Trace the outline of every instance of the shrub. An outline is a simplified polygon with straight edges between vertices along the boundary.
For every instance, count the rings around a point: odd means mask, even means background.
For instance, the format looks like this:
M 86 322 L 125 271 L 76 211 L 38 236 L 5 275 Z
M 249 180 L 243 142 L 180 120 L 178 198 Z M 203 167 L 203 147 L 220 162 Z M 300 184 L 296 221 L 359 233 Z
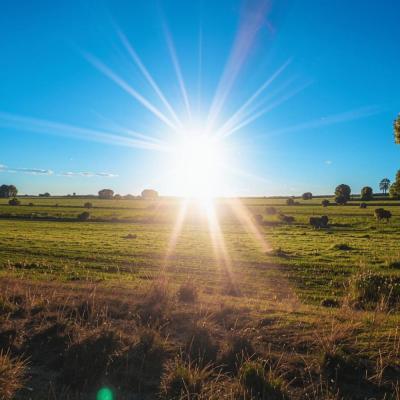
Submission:
M 271 206 L 272 207 L 266 207 L 266 210 L 265 211 L 267 215 L 273 215 L 277 214 L 277 212 L 276 208 Z
M 330 203 L 330 201 L 326 199 L 325 199 L 321 201 L 321 205 L 324 207 L 328 207 Z
M 352 249 L 348 244 L 344 243 L 338 243 L 340 244 L 335 244 L 330 247 L 334 250 L 337 250 L 348 251 Z
M 386 220 L 386 222 L 388 222 L 392 215 L 390 211 L 382 208 L 377 208 L 376 210 L 375 208 L 374 214 L 377 221 Z
M 295 201 L 293 197 L 291 197 L 286 200 L 286 205 L 295 205 Z
M 93 207 L 93 204 L 91 202 L 87 202 L 85 203 L 84 204 L 84 208 L 89 209 Z
M 83 212 L 77 216 L 77 219 L 80 221 L 85 221 L 89 220 L 90 216 L 90 213 L 86 211 L 84 212 Z
M 11 358 L 7 352 L 0 351 L 0 399 L 5 400 L 10 400 L 14 399 L 17 391 L 23 387 L 23 384 L 26 367 L 26 363 L 19 358 Z
M 312 198 L 313 197 L 311 192 L 306 192 L 302 194 L 302 199 L 305 200 L 311 200 Z
M 16 198 L 13 198 L 9 200 L 8 204 L 11 206 L 18 206 L 20 205 L 20 201 Z
M 258 224 L 262 224 L 263 222 L 263 216 L 259 214 L 255 214 L 253 217 L 256 223 Z
M 34 206 L 34 203 L 31 202 L 27 205 L 31 207 Z
M 255 361 L 247 360 L 242 365 L 239 372 L 239 378 L 242 385 L 246 388 L 250 398 L 259 399 L 271 399 L 275 400 L 286 399 L 287 397 L 284 390 L 284 385 L 282 379 L 275 377 L 271 370 L 270 371 L 266 371 L 265 363 L 260 361 Z
M 400 276 L 391 275 L 387 275 L 371 272 L 370 272 L 357 275 L 352 281 L 353 299 L 355 300 L 356 304 L 366 308 L 375 307 L 378 303 L 383 302 L 391 306 L 400 305 Z
M 295 220 L 296 219 L 292 216 L 288 216 L 280 213 L 278 216 L 278 219 L 282 222 L 288 224 L 290 224 L 294 222 Z
M 320 217 L 310 217 L 309 222 L 310 225 L 317 229 L 321 228 L 325 228 L 328 227 L 328 220 L 329 222 L 328 216 L 322 216 Z
M 180 286 L 177 293 L 179 301 L 187 303 L 194 303 L 197 299 L 198 295 L 196 287 L 192 281 L 187 281 Z
M 361 204 L 360 202 L 359 208 L 364 209 L 368 208 L 367 207 L 367 204 L 363 202 Z
M 331 298 L 326 298 L 322 300 L 320 304 L 321 304 L 321 306 L 329 308 L 335 308 L 339 307 L 340 303 L 339 304 L 338 300 Z

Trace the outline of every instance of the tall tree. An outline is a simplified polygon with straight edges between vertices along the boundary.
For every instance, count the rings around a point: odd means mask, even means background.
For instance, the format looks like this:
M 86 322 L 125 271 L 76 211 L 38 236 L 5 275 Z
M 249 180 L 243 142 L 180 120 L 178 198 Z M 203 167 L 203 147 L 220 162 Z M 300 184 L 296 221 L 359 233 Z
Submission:
M 395 142 L 396 144 L 400 144 L 400 113 L 394 121 L 393 124 L 393 128 L 394 132 Z
M 4 185 L 4 184 L 0 186 L 0 197 L 3 198 L 15 197 L 16 196 L 18 192 L 17 188 L 13 185 Z
M 114 191 L 110 189 L 103 189 L 98 192 L 99 199 L 112 199 L 114 195 Z
M 390 187 L 390 180 L 388 178 L 384 178 L 380 181 L 379 186 L 380 190 L 385 194 L 386 194 Z

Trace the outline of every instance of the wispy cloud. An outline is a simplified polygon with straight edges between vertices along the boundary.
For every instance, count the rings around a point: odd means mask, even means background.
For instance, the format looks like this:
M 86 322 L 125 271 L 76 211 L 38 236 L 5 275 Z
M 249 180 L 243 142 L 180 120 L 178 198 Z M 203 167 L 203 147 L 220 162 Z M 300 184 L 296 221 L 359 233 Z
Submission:
M 86 172 L 88 171 L 82 172 L 74 172 L 68 171 L 70 172 L 63 172 L 60 174 L 61 176 L 74 177 L 108 177 L 106 178 L 118 177 L 118 175 L 116 174 L 105 172 Z
M 0 164 L 0 172 L 19 173 L 29 174 L 34 175 L 52 175 L 53 171 L 52 170 L 36 168 L 11 168 L 4 165 Z
M 330 160 L 326 160 L 323 162 L 327 165 L 331 165 L 333 162 Z
M 18 173 L 34 175 L 51 175 L 55 174 L 53 170 L 38 168 L 14 168 L 6 166 L 7 165 L 0 164 L 0 172 L 13 173 Z M 57 173 L 56 176 L 80 177 L 103 177 L 110 178 L 119 176 L 116 174 L 105 172 L 91 172 L 86 171 L 82 172 L 65 172 Z

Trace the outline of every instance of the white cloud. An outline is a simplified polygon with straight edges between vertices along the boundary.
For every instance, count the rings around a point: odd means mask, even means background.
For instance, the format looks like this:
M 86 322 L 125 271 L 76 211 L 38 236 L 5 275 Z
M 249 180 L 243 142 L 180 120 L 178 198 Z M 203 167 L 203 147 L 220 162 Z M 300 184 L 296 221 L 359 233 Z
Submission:
M 80 172 L 74 172 L 68 171 L 70 172 L 63 172 L 60 174 L 61 176 L 74 177 L 117 177 L 118 175 L 110 173 L 104 172 L 86 172 L 88 171 Z
M 330 160 L 326 160 L 325 163 L 327 165 L 331 165 L 332 163 L 332 161 Z

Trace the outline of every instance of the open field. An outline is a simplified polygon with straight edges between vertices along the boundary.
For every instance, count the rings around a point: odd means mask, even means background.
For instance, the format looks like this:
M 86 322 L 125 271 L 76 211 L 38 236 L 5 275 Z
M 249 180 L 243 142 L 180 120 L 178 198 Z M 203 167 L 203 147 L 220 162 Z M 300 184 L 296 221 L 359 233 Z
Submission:
M 22 198 L 20 206 L 9 206 L 5 200 L 0 201 L 0 344 L 3 350 L 0 363 L 12 362 L 14 372 L 21 368 L 21 387 L 17 393 L 19 399 L 65 399 L 96 398 L 96 392 L 103 387 L 111 388 L 116 399 L 162 398 L 193 399 L 342 399 L 400 399 L 400 312 L 400 202 L 383 200 L 369 201 L 366 209 L 360 209 L 357 199 L 344 206 L 331 205 L 323 209 L 320 197 L 288 207 L 283 199 L 251 198 L 234 203 L 227 199 L 216 202 L 215 209 L 224 244 L 216 246 L 215 226 L 210 232 L 210 215 L 196 204 L 189 204 L 185 222 L 174 246 L 170 242 L 180 215 L 181 203 L 178 199 L 142 200 L 106 200 L 75 198 Z M 372 275 L 392 279 L 393 289 L 379 296 L 379 284 L 372 290 L 377 296 L 368 297 L 359 284 L 359 277 Z M 310 216 L 329 216 L 329 228 L 315 230 L 308 224 Z M 389 209 L 393 215 L 389 223 L 375 221 L 374 209 L 378 207 Z M 296 219 L 291 223 L 284 223 L 274 214 L 267 213 L 267 206 Z M 89 221 L 78 221 L 77 216 L 85 211 L 91 212 Z M 247 217 L 239 217 L 232 211 L 236 203 Z M 94 206 L 87 210 L 82 206 L 87 200 Z M 255 224 L 253 215 L 262 215 L 262 220 Z

